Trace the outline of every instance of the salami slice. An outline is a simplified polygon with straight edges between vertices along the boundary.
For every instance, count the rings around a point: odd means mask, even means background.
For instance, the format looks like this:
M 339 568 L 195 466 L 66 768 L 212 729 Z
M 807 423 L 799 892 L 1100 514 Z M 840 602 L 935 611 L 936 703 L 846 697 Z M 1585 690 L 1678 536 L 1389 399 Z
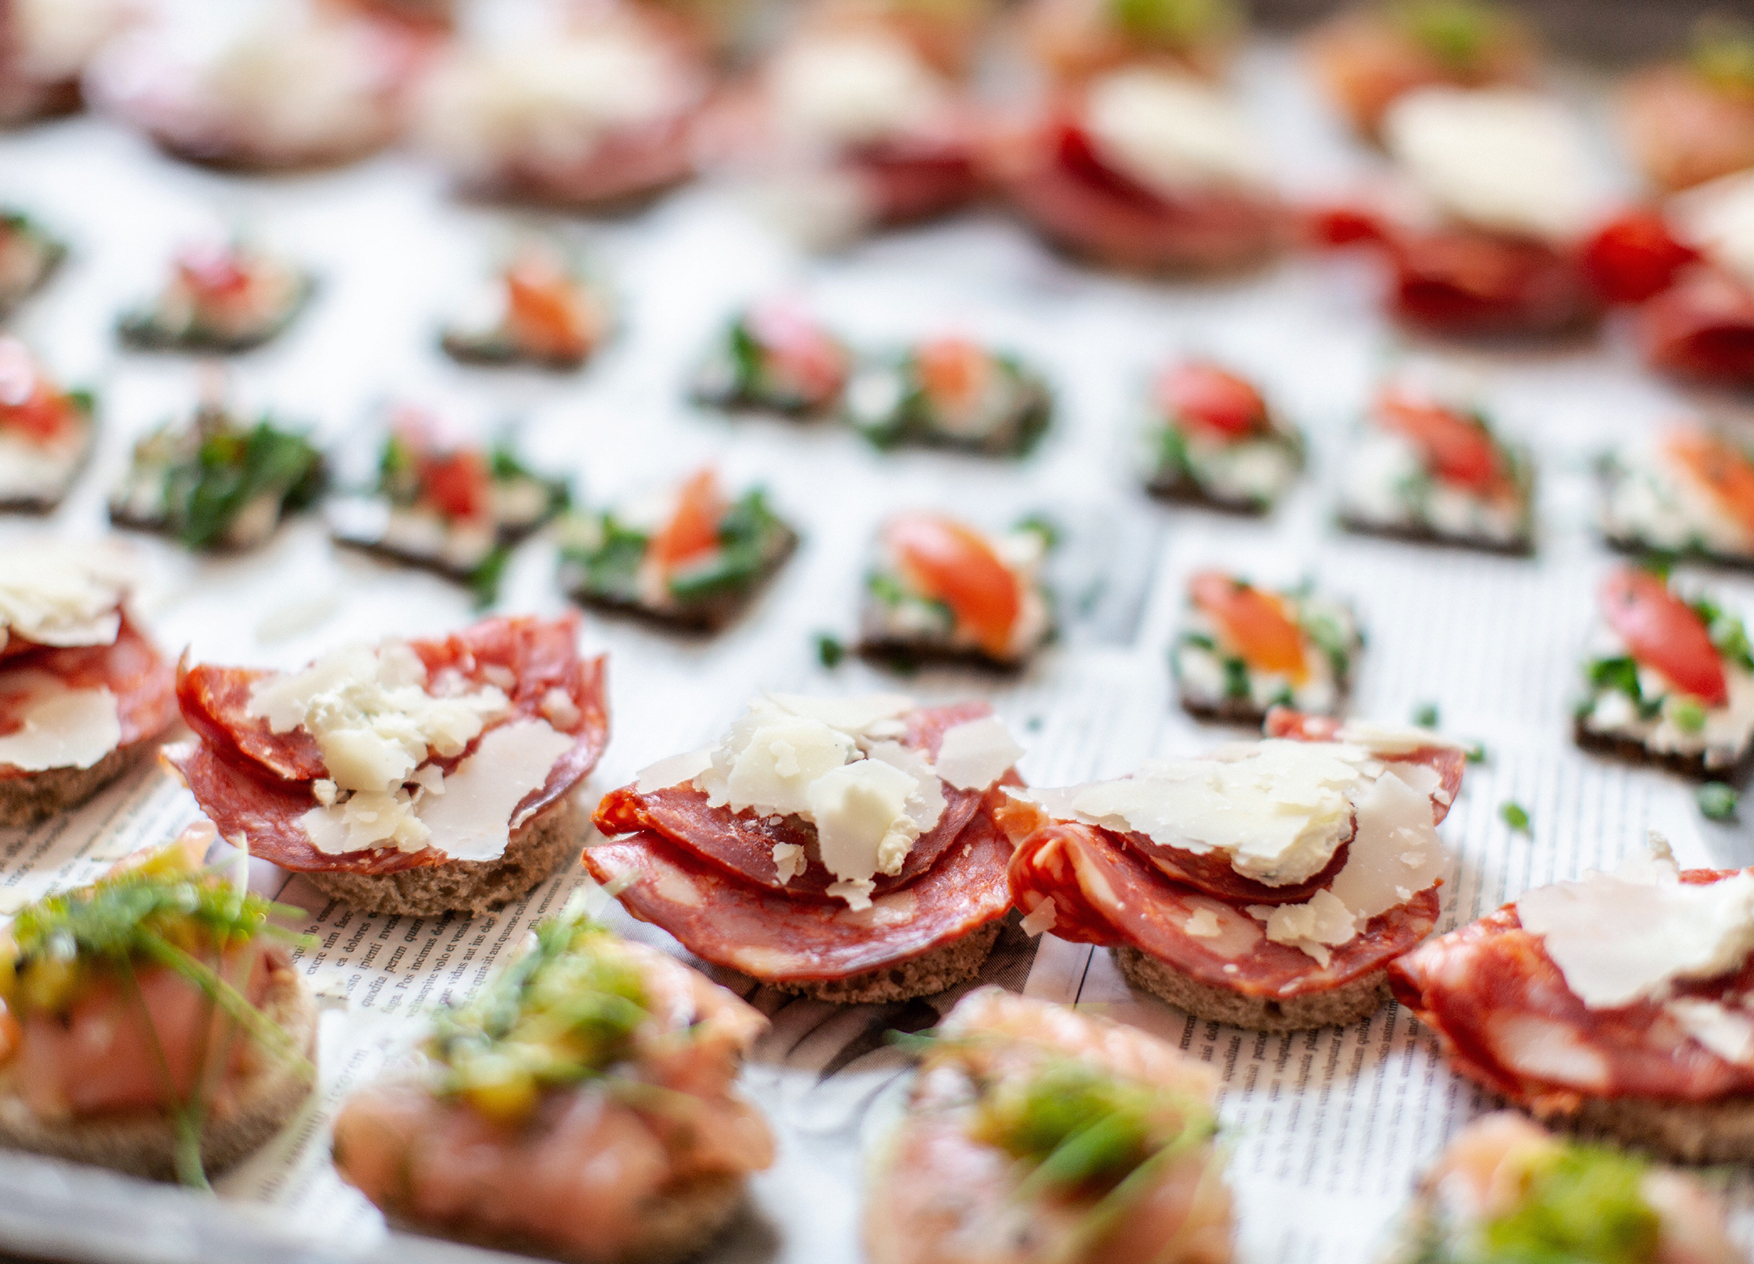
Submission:
M 184 778 L 200 805 L 227 838 L 248 837 L 251 851 L 289 870 L 386 873 L 447 862 L 450 858 L 434 848 L 412 853 L 387 848 L 335 855 L 317 850 L 298 819 L 317 804 L 310 783 L 327 773 L 313 740 L 301 728 L 277 735 L 246 713 L 250 689 L 260 672 L 202 666 L 182 672 L 175 695 L 199 741 L 167 750 L 165 760 Z M 512 818 L 514 828 L 569 794 L 597 763 L 609 737 L 604 658 L 579 659 L 576 615 L 552 621 L 523 618 L 490 619 L 444 639 L 410 642 L 434 679 L 454 670 L 467 685 L 494 684 L 507 692 L 513 710 L 489 728 L 537 717 L 574 736 L 573 745 L 551 766 L 545 783 L 519 801 Z M 448 774 L 479 747 L 479 737 L 456 758 L 431 761 Z
M 870 908 L 854 911 L 839 903 L 803 902 L 738 880 L 656 834 L 645 832 L 586 848 L 583 863 L 598 882 L 631 882 L 618 897 L 632 915 L 665 929 L 697 957 L 765 979 L 784 982 L 835 980 L 902 963 L 944 946 L 1005 915 L 1012 905 L 1004 871 L 1010 848 L 985 810 L 978 812 L 943 861 L 907 887 L 875 898 Z
M 1435 888 L 1420 892 L 1407 903 L 1371 919 L 1351 941 L 1334 949 L 1325 967 L 1297 948 L 1267 940 L 1263 925 L 1230 904 L 1168 880 L 1149 863 L 1098 828 L 1080 823 L 1059 823 L 1035 832 L 1019 846 L 1009 865 L 1008 879 L 1016 905 L 1034 914 L 1047 899 L 1053 899 L 1052 933 L 1063 939 L 1105 945 L 1131 945 L 1203 983 L 1251 996 L 1283 999 L 1331 989 L 1376 970 L 1423 939 L 1434 928 L 1440 908 Z
M 1292 885 L 1270 886 L 1238 874 L 1222 852 L 1200 854 L 1156 843 L 1144 834 L 1130 833 L 1125 836 L 1129 846 L 1144 856 L 1169 878 L 1221 899 L 1237 903 L 1274 904 L 1303 902 L 1331 883 L 1343 868 L 1350 853 L 1350 838 L 1340 843 L 1329 863 L 1318 873 L 1304 882 Z
M 1754 381 L 1754 293 L 1727 274 L 1707 266 L 1687 270 L 1673 287 L 1650 300 L 1639 312 L 1639 338 L 1654 368 L 1688 378 L 1730 386 L 1745 386 Z
M 1401 319 L 1443 333 L 1470 335 L 1556 334 L 1587 325 L 1600 315 L 1601 304 L 1579 258 L 1536 241 L 1502 237 L 1465 229 L 1429 231 L 1391 230 L 1385 241 L 1395 272 L 1394 307 Z
M 1697 1102 L 1754 1092 L 1754 1068 L 1729 1063 L 1685 1034 L 1659 1003 L 1646 1000 L 1621 1008 L 1591 1010 L 1571 991 L 1538 937 L 1522 928 L 1514 905 L 1507 905 L 1481 919 L 1422 945 L 1388 966 L 1393 995 L 1439 1034 L 1455 1068 L 1475 1081 L 1539 1111 L 1575 1109 L 1581 1097 L 1636 1096 Z M 1754 959 L 1733 976 L 1676 985 L 1677 995 L 1713 1000 L 1754 989 Z M 1707 883 L 1731 876 L 1737 871 L 1689 870 L 1680 874 L 1682 882 Z
M 115 642 L 108 645 L 69 647 L 32 647 L 28 656 L 22 653 L 7 659 L 9 668 L 33 668 L 48 672 L 73 689 L 108 688 L 116 701 L 121 732 L 118 744 L 124 748 L 163 732 L 176 718 L 174 670 L 148 638 L 135 627 L 124 613 Z M 0 764 L 0 779 L 32 775 L 10 765 Z M 0 714 L 0 731 L 9 731 L 7 718 Z
M 763 817 L 751 810 L 734 814 L 724 807 L 710 807 L 705 793 L 686 785 L 642 793 L 631 785 L 612 792 L 601 801 L 593 822 L 600 831 L 609 836 L 650 831 L 744 879 L 794 897 L 827 899 L 826 889 L 838 879 L 820 862 L 814 825 L 795 817 Z M 880 894 L 903 887 L 931 868 L 966 828 L 979 808 L 985 791 L 964 791 L 946 784 L 941 787 L 947 804 L 937 826 L 916 840 L 898 874 L 875 876 L 875 891 Z M 980 702 L 914 710 L 902 718 L 907 730 L 902 743 L 935 759 L 946 730 L 992 713 L 988 705 Z M 782 882 L 774 858 L 774 846 L 802 846 L 808 867 L 788 882 Z

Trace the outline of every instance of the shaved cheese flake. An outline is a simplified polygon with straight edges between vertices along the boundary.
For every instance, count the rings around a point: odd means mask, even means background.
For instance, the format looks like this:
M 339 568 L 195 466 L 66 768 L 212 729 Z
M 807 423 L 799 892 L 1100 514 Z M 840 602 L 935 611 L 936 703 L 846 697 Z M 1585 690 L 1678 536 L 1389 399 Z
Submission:
M 733 813 L 753 808 L 762 814 L 800 815 L 808 810 L 808 789 L 816 779 L 846 763 L 857 749 L 851 738 L 819 721 L 784 714 L 772 714 L 760 725 L 713 754 L 713 766 L 697 776 L 695 785 L 707 792 L 709 806 L 728 806 Z
M 884 721 L 895 720 L 915 708 L 913 698 L 898 694 L 875 694 L 841 698 L 819 698 L 801 695 L 772 694 L 767 699 L 780 709 L 793 715 L 815 720 L 854 737 L 862 736 L 874 726 Z
M 1350 720 L 1337 731 L 1336 739 L 1340 742 L 1364 748 L 1377 758 L 1390 759 L 1426 748 L 1461 749 L 1461 745 L 1428 729 L 1411 726 L 1382 725 L 1361 720 Z
M 1714 1054 L 1733 1064 L 1754 1067 L 1754 1019 L 1746 1011 L 1733 1010 L 1718 1002 L 1700 998 L 1682 997 L 1672 999 L 1665 1004 L 1664 1010 L 1678 1022 L 1687 1035 Z
M 998 780 L 1024 753 L 1001 720 L 994 716 L 988 716 L 952 727 L 943 734 L 935 764 L 937 775 L 953 787 L 965 790 L 985 789 Z
M 1221 927 L 1217 915 L 1210 908 L 1197 908 L 1183 924 L 1182 929 L 1187 935 L 1198 938 L 1217 938 L 1221 932 Z
M 1029 937 L 1035 937 L 1053 929 L 1057 920 L 1057 912 L 1054 898 L 1050 896 L 1044 898 L 1027 914 L 1019 922 L 1020 927 Z
M 357 646 L 336 651 L 300 672 L 267 677 L 253 686 L 246 714 L 266 720 L 274 733 L 303 728 L 315 739 L 331 778 L 341 790 L 391 795 L 431 755 L 450 758 L 461 754 L 489 723 L 510 709 L 506 695 L 495 686 L 441 698 L 427 692 L 425 665 L 406 643 L 388 642 L 377 648 Z
M 1267 182 L 1264 147 L 1232 100 L 1195 76 L 1138 66 L 1105 75 L 1090 86 L 1085 113 L 1086 125 L 1101 154 L 1151 189 L 1169 196 L 1184 194 L 1188 189 L 1215 186 L 1263 186 Z
M 854 33 L 819 35 L 780 53 L 769 74 L 777 117 L 785 129 L 807 139 L 834 145 L 853 145 L 880 140 L 923 124 L 939 106 L 944 91 L 936 76 L 905 41 L 875 30 Z
M 919 831 L 907 814 L 908 798 L 915 793 L 916 779 L 892 765 L 871 758 L 840 766 L 813 780 L 808 789 L 809 811 L 817 827 L 819 851 L 824 865 L 841 880 L 829 887 L 856 909 L 868 906 L 876 872 L 897 873 Z
M 1674 980 L 1713 978 L 1740 967 L 1754 947 L 1754 873 L 1744 871 L 1714 883 L 1680 883 L 1671 863 L 1665 870 L 1647 866 L 1636 872 L 1611 875 L 1592 870 L 1579 880 L 1529 890 L 1515 902 L 1523 928 L 1538 936 L 1572 992 L 1590 1008 L 1616 1008 L 1662 994 Z
M 704 749 L 672 756 L 649 765 L 637 774 L 635 788 L 638 793 L 647 794 L 691 782 L 713 766 L 712 750 Z
M 1738 172 L 1688 191 L 1673 200 L 1671 213 L 1682 238 L 1744 283 L 1754 285 L 1754 172 Z
M 116 699 L 107 688 L 72 689 L 48 672 L 22 670 L 7 673 L 3 679 L 7 710 L 19 716 L 19 728 L 0 737 L 0 764 L 29 772 L 92 767 L 117 748 L 122 738 Z
M 782 885 L 787 884 L 804 872 L 808 866 L 805 849 L 800 844 L 773 844 L 771 855 L 778 880 Z
M 907 800 L 906 814 L 921 835 L 936 825 L 947 805 L 938 776 L 920 752 L 892 741 L 874 743 L 869 750 L 869 759 L 891 765 L 914 780 L 914 788 Z M 905 854 L 894 860 L 894 869 L 879 865 L 884 873 L 898 872 Z
M 1584 144 L 1575 120 L 1559 104 L 1527 90 L 1508 88 L 1468 90 L 1435 86 L 1403 95 L 1384 118 L 1385 145 L 1427 195 L 1447 214 L 1486 230 L 1566 242 L 1587 228 L 1592 211 Z
M 1274 906 L 1253 905 L 1248 908 L 1250 915 L 1266 923 L 1266 936 L 1271 941 L 1298 948 L 1326 967 L 1331 959 L 1331 947 L 1347 943 L 1356 935 L 1359 924 L 1351 910 L 1330 890 L 1321 890 L 1306 903 Z
M 0 549 L 0 648 L 13 636 L 36 644 L 61 647 L 114 644 L 120 629 L 120 607 L 130 584 L 128 558 L 118 549 L 101 545 L 38 540 L 27 547 Z
M 522 799 L 545 784 L 554 763 L 570 750 L 574 740 L 541 720 L 527 719 L 492 729 L 483 735 L 477 748 L 444 779 L 444 794 L 421 800 L 417 815 L 430 831 L 430 845 L 453 859 L 473 861 L 496 860 L 504 854 L 512 828 L 521 823 L 513 815 Z

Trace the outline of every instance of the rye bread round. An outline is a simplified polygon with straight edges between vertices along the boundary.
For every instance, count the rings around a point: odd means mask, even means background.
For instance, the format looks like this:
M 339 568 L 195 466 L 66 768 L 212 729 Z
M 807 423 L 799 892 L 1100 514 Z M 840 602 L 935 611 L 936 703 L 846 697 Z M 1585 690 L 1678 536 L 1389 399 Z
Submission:
M 344 871 L 306 871 L 303 876 L 326 895 L 367 913 L 432 916 L 454 911 L 474 915 L 521 897 L 581 851 L 586 816 L 568 795 L 557 800 L 513 832 L 502 857 L 489 861 L 449 861 L 377 875 Z
M 122 774 L 156 741 L 156 736 L 113 750 L 89 768 L 58 768 L 0 779 L 0 827 L 12 828 L 27 827 L 58 813 L 81 805 Z
M 906 960 L 840 979 L 791 981 L 766 980 L 777 989 L 805 997 L 839 1004 L 890 1003 L 937 994 L 976 977 L 990 954 L 1003 923 L 995 921 L 979 927 L 955 941 Z
M 202 1161 L 209 1176 L 221 1172 L 261 1147 L 286 1124 L 310 1093 L 316 1046 L 317 1011 L 314 1000 L 292 965 L 275 965 L 260 1011 L 288 1035 L 291 1045 L 311 1064 L 304 1067 L 266 1051 L 223 1110 L 216 1107 L 207 1120 L 201 1138 Z M 15 1092 L 0 1090 L 0 1146 L 109 1168 L 154 1180 L 174 1180 L 177 1139 L 172 1121 L 159 1109 L 54 1121 L 40 1119 Z
M 1754 1162 L 1754 1096 L 1743 1095 L 1698 1102 L 1633 1096 L 1585 1097 L 1574 1112 L 1541 1114 L 1533 1111 L 1545 1124 L 1567 1123 L 1602 1131 L 1631 1146 L 1669 1160 L 1686 1163 Z
M 1118 946 L 1111 950 L 1126 981 L 1199 1018 L 1207 1019 L 1253 1030 L 1281 1032 L 1348 1024 L 1377 1011 L 1391 997 L 1385 969 L 1378 969 L 1339 986 L 1306 995 L 1283 998 L 1248 996 L 1235 990 L 1203 983 L 1132 946 Z

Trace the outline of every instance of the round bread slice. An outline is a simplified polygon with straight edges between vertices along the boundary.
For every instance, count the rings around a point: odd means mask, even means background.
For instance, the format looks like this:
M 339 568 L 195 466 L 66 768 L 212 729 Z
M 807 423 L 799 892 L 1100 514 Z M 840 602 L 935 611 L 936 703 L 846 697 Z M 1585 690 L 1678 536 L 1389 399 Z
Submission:
M 524 895 L 582 850 L 586 814 L 575 805 L 571 796 L 563 796 L 512 833 L 503 856 L 493 861 L 450 861 L 380 874 L 320 870 L 306 871 L 303 876 L 325 894 L 365 913 L 432 916 L 452 911 L 475 915 Z
M 411 1216 L 403 1206 L 392 1206 L 387 1211 L 391 1227 L 412 1232 L 440 1236 L 478 1246 L 561 1261 L 565 1264 L 677 1264 L 697 1255 L 735 1219 L 746 1203 L 747 1177 L 719 1173 L 691 1177 L 664 1188 L 657 1197 L 638 1207 L 639 1233 L 618 1255 L 606 1256 L 599 1251 L 578 1250 L 521 1235 L 508 1234 L 472 1221 L 430 1223 Z
M 1132 984 L 1195 1016 L 1252 1030 L 1279 1032 L 1348 1024 L 1375 1012 L 1391 997 L 1385 969 L 1379 969 L 1333 988 L 1289 998 L 1257 997 L 1201 982 L 1132 946 L 1117 946 L 1111 950 L 1124 977 Z
M 1632 1096 L 1584 1098 L 1575 1113 L 1536 1115 L 1548 1124 L 1563 1122 L 1601 1130 L 1632 1146 L 1673 1161 L 1688 1163 L 1754 1163 L 1754 1096 L 1738 1096 L 1697 1102 Z
M 223 1108 L 211 1112 L 201 1135 L 202 1162 L 209 1175 L 217 1174 L 254 1152 L 281 1130 L 311 1092 L 316 1046 L 317 1011 L 314 999 L 291 964 L 274 965 L 260 1011 L 287 1034 L 293 1047 L 306 1057 L 306 1067 L 266 1053 Z M 176 1138 L 173 1124 L 162 1110 L 99 1115 L 63 1121 L 41 1120 L 15 1092 L 0 1092 L 0 1146 L 91 1164 L 157 1180 L 175 1180 Z
M 0 827 L 12 828 L 28 827 L 51 816 L 83 804 L 127 770 L 156 740 L 149 738 L 111 751 L 89 768 L 57 768 L 0 779 Z
M 839 1004 L 890 1003 L 937 994 L 976 977 L 992 951 L 1003 922 L 994 921 L 977 928 L 961 938 L 910 959 L 837 980 L 770 981 L 779 990 L 810 998 Z

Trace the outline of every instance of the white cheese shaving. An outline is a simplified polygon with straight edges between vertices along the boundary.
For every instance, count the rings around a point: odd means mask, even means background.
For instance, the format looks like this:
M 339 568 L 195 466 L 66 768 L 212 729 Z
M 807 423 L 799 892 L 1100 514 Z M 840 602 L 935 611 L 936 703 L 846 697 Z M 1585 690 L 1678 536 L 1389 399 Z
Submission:
M 771 855 L 779 882 L 783 885 L 788 884 L 807 869 L 808 863 L 805 848 L 799 844 L 773 844 Z
M 1682 239 L 1746 284 L 1754 285 L 1754 172 L 1738 172 L 1690 190 L 1674 199 L 1668 213 Z
M 905 694 L 876 694 L 847 697 L 822 698 L 788 694 L 769 694 L 766 700 L 790 714 L 815 720 L 855 737 L 864 736 L 886 721 L 896 720 L 915 708 L 914 700 Z M 893 730 L 886 730 L 882 736 L 898 736 Z
M 430 832 L 430 845 L 456 860 L 481 861 L 499 859 L 505 852 L 511 830 L 523 823 L 512 816 L 520 801 L 544 784 L 554 763 L 572 747 L 574 739 L 539 719 L 517 721 L 485 732 L 476 749 L 443 779 L 443 794 L 423 796 L 416 811 Z
M 62 647 L 113 644 L 120 628 L 120 606 L 130 586 L 128 558 L 118 549 L 99 545 L 81 545 L 36 539 L 27 546 L 12 546 L 0 551 L 0 648 L 13 636 L 38 644 Z
M 1689 1037 L 1726 1061 L 1736 1065 L 1754 1066 L 1754 1017 L 1744 1010 L 1733 1010 L 1718 1002 L 1702 998 L 1678 997 L 1668 1001 L 1664 1007 L 1666 1013 L 1676 1020 Z
M 1673 980 L 1714 978 L 1739 967 L 1754 948 L 1754 873 L 1743 871 L 1720 881 L 1702 884 L 1682 883 L 1672 862 L 1613 875 L 1590 870 L 1579 880 L 1529 890 L 1515 902 L 1523 928 L 1542 938 L 1545 950 L 1559 968 L 1570 990 L 1592 1009 L 1616 1008 L 1663 994 Z
M 92 767 L 118 747 L 122 737 L 116 698 L 107 688 L 73 689 L 48 672 L 26 669 L 0 674 L 0 704 L 19 719 L 19 727 L 0 737 L 0 766 L 10 766 L 29 772 Z
M 1026 915 L 1019 922 L 1020 928 L 1031 938 L 1052 930 L 1057 920 L 1057 912 L 1054 898 L 1050 896 L 1044 898 Z
M 1135 67 L 1107 74 L 1091 84 L 1085 109 L 1085 125 L 1102 155 L 1145 185 L 1170 197 L 1208 186 L 1263 186 L 1266 182 L 1265 149 L 1234 102 L 1208 84 L 1192 76 L 1156 69 Z
M 645 794 L 691 782 L 713 766 L 713 752 L 710 748 L 667 757 L 642 769 L 637 773 L 635 788 L 638 793 Z
M 1561 242 L 1568 242 L 1587 228 L 1592 209 L 1584 145 L 1577 123 L 1560 104 L 1516 87 L 1469 90 L 1435 86 L 1401 96 L 1384 117 L 1384 136 L 1388 150 L 1443 212 L 1482 229 Z
M 988 716 L 952 727 L 944 733 L 935 762 L 937 775 L 949 785 L 962 790 L 986 789 L 999 779 L 1024 753 L 1001 720 L 994 716 Z
M 1202 907 L 1194 910 L 1182 927 L 1184 933 L 1197 938 L 1217 938 L 1221 933 L 1221 926 L 1215 911 Z
M 908 798 L 915 793 L 916 780 L 900 769 L 874 758 L 841 765 L 814 779 L 807 789 L 809 815 L 817 826 L 819 851 L 824 865 L 840 879 L 833 887 L 854 909 L 869 906 L 875 872 L 897 873 L 920 830 L 907 813 Z
M 392 795 L 430 755 L 456 757 L 495 719 L 510 706 L 504 692 L 493 686 L 440 699 L 427 692 L 425 665 L 406 643 L 389 642 L 378 648 L 352 647 L 332 653 L 301 672 L 267 677 L 252 689 L 247 714 L 266 720 L 276 734 L 303 727 L 316 740 L 331 778 L 341 790 Z
M 940 107 L 945 92 L 939 79 L 906 42 L 881 31 L 821 35 L 801 42 L 782 52 L 774 63 L 768 80 L 779 128 L 805 140 L 830 145 L 853 145 L 881 140 L 922 125 Z
M 1299 948 L 1326 968 L 1331 958 L 1331 947 L 1347 943 L 1356 935 L 1359 925 L 1357 918 L 1344 902 L 1329 889 L 1318 891 L 1309 901 L 1299 904 L 1249 906 L 1248 913 L 1266 923 L 1267 939 Z

